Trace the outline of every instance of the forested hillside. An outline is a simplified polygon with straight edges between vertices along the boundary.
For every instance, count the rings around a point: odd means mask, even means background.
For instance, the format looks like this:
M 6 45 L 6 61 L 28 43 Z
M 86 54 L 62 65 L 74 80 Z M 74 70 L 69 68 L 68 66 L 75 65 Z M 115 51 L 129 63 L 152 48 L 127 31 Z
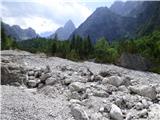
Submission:
M 117 41 L 110 43 L 104 38 L 99 39 L 96 43 L 97 44 L 92 44 L 89 35 L 87 38 L 83 39 L 79 36 L 73 37 L 73 39 L 69 41 L 60 41 L 55 38 L 56 39 L 51 39 L 49 40 L 41 38 L 34 39 L 26 41 L 22 41 L 18 43 L 20 49 L 26 50 L 35 53 L 39 52 L 43 52 L 49 55 L 56 56 L 69 59 L 78 61 L 79 60 L 83 60 L 94 59 L 96 63 L 97 62 L 104 63 L 112 63 L 116 64 L 122 53 L 138 54 L 144 57 L 148 60 L 152 62 L 153 64 L 152 68 L 148 69 L 151 71 L 158 72 L 160 72 L 160 44 L 160 31 L 155 31 L 149 35 L 130 40 L 131 39 L 125 40 Z

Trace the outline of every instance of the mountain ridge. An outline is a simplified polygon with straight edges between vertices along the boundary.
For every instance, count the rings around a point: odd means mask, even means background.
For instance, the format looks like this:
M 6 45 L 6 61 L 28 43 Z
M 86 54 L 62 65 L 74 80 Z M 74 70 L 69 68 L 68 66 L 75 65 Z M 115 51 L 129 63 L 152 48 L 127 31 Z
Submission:
M 104 7 L 97 8 L 84 22 L 74 31 L 70 37 L 70 39 L 71 39 L 73 35 L 80 35 L 81 37 L 85 37 L 90 36 L 92 40 L 93 43 L 95 43 L 99 38 L 104 37 L 110 41 L 116 40 L 129 38 L 130 39 L 143 35 L 147 30 L 150 32 L 152 32 L 156 26 L 160 26 L 159 20 L 160 22 L 160 15 L 159 16 L 158 12 L 160 13 L 160 9 L 159 11 L 160 6 L 160 2 L 158 1 L 153 1 L 147 2 L 149 1 L 145 2 L 136 2 L 136 6 L 138 7 L 133 8 L 128 15 L 124 16 L 110 10 L 110 8 Z M 128 1 L 127 3 L 128 5 L 130 1 Z M 157 17 L 157 18 L 155 17 L 156 15 Z M 135 5 L 134 3 L 133 6 Z M 136 11 L 134 12 L 131 11 Z M 142 29 L 147 29 L 145 30 Z
M 6 34 L 6 35 L 11 37 L 17 41 L 25 40 L 35 38 L 39 36 L 35 31 L 35 30 L 30 27 L 26 29 L 22 29 L 20 26 L 16 25 L 14 25 L 10 26 L 9 24 L 2 22 L 1 25 L 3 27 Z

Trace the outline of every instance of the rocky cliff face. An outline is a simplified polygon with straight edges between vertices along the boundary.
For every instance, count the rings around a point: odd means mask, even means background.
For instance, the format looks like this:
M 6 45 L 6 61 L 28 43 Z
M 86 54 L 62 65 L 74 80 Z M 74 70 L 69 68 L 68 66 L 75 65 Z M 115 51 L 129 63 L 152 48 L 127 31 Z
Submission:
M 44 55 L 36 55 L 22 51 L 13 51 L 2 51 L 2 65 L 1 70 L 8 74 L 2 74 L 2 78 L 5 78 L 5 82 L 1 85 L 2 89 L 1 110 L 1 116 L 2 120 L 11 119 L 33 119 L 62 120 L 66 119 L 71 120 L 125 120 L 135 119 L 138 120 L 146 119 L 149 120 L 160 120 L 160 86 L 159 82 L 160 78 L 160 75 L 152 73 L 136 71 L 123 68 L 112 65 L 96 64 L 97 63 L 88 62 L 78 63 L 63 59 L 54 57 L 50 57 L 48 58 Z M 15 73 L 19 76 L 25 76 L 25 83 L 23 83 L 16 78 L 22 78 L 20 77 L 15 78 L 13 73 Z M 18 72 L 22 70 L 19 66 L 23 68 L 24 72 Z M 14 77 L 14 80 L 10 79 L 10 77 Z M 9 72 L 5 71 L 9 69 Z
M 121 2 L 116 2 L 110 9 L 106 7 L 102 7 L 95 10 L 92 15 L 88 17 L 88 19 L 77 28 L 73 33 L 70 38 L 74 35 L 79 35 L 82 37 L 86 37 L 89 35 L 93 41 L 94 44 L 99 38 L 104 37 L 110 41 L 124 39 L 129 38 L 129 39 L 133 38 L 153 32 L 155 30 L 160 29 L 160 22 L 159 24 L 160 19 L 159 14 L 160 2 L 158 1 L 148 1 L 142 2 L 130 1 L 125 3 Z
M 54 38 L 56 34 L 59 40 L 67 40 L 72 33 L 75 29 L 75 26 L 71 20 L 70 20 L 63 26 L 65 27 L 61 27 L 56 30 L 54 34 L 50 36 L 50 38 Z
M 90 38 L 94 41 L 92 42 L 95 43 L 97 39 L 102 38 L 100 37 L 104 37 L 106 38 L 110 41 L 117 39 L 120 39 L 126 37 L 130 37 L 134 36 L 134 34 L 133 32 L 135 28 L 134 28 L 135 26 L 134 25 L 135 23 L 133 18 L 125 17 L 123 17 L 109 10 L 109 8 L 105 7 L 100 7 L 102 8 L 97 8 L 95 12 L 90 16 L 89 16 L 87 20 L 83 23 L 74 31 L 72 35 L 79 35 L 83 37 L 87 37 L 89 34 Z M 132 22 L 132 26 L 131 24 Z
M 126 16 L 135 17 L 130 13 L 134 11 L 135 13 L 135 11 L 139 6 L 140 8 L 143 3 L 143 1 L 129 1 L 125 2 L 121 1 L 117 1 L 113 3 L 110 8 L 111 11 L 118 14 L 122 16 Z

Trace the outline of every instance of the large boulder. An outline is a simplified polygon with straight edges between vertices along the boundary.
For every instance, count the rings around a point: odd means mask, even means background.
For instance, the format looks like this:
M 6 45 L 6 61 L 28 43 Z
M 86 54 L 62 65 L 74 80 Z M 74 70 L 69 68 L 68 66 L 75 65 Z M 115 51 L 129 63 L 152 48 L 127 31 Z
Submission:
M 111 107 L 110 115 L 112 119 L 117 120 L 123 120 L 123 116 L 122 112 L 120 108 L 114 104 L 112 104 Z
M 145 85 L 134 85 L 136 86 L 131 86 L 129 87 L 130 91 L 139 95 L 150 98 L 151 99 L 155 99 L 156 97 L 156 92 L 154 87 Z
M 160 120 L 160 105 L 158 104 L 154 104 L 149 107 L 150 112 L 148 114 L 148 120 Z
M 117 64 L 124 67 L 133 69 L 138 70 L 148 70 L 150 67 L 150 62 L 143 57 L 137 54 L 135 54 L 123 53 L 118 61 L 118 63 Z
M 151 99 L 155 99 L 156 97 L 156 92 L 154 87 L 146 85 L 134 85 L 136 86 L 131 86 L 129 87 L 130 91 L 139 95 L 150 98 Z
M 25 85 L 26 81 L 25 69 L 21 66 L 15 63 L 9 62 L 11 63 L 3 63 L 2 61 L 1 68 L 1 84 L 3 85 L 10 84 L 8 85 L 13 85 L 13 83 L 17 83 L 22 84 L 24 83 Z
M 108 83 L 117 87 L 121 85 L 122 85 L 123 81 L 123 79 L 121 77 L 117 76 L 113 76 L 109 77 L 107 80 L 107 78 L 102 81 Z

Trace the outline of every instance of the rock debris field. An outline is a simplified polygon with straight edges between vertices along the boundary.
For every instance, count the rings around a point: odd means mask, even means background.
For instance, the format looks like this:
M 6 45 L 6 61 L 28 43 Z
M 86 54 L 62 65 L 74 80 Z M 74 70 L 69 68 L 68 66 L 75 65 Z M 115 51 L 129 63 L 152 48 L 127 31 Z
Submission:
M 47 57 L 42 54 L 33 54 L 23 51 L 16 51 L 9 50 L 1 52 L 1 119 L 4 120 L 160 120 L 160 75 L 155 73 L 135 71 L 109 64 L 99 64 L 91 62 L 73 62 L 68 60 L 55 57 Z

